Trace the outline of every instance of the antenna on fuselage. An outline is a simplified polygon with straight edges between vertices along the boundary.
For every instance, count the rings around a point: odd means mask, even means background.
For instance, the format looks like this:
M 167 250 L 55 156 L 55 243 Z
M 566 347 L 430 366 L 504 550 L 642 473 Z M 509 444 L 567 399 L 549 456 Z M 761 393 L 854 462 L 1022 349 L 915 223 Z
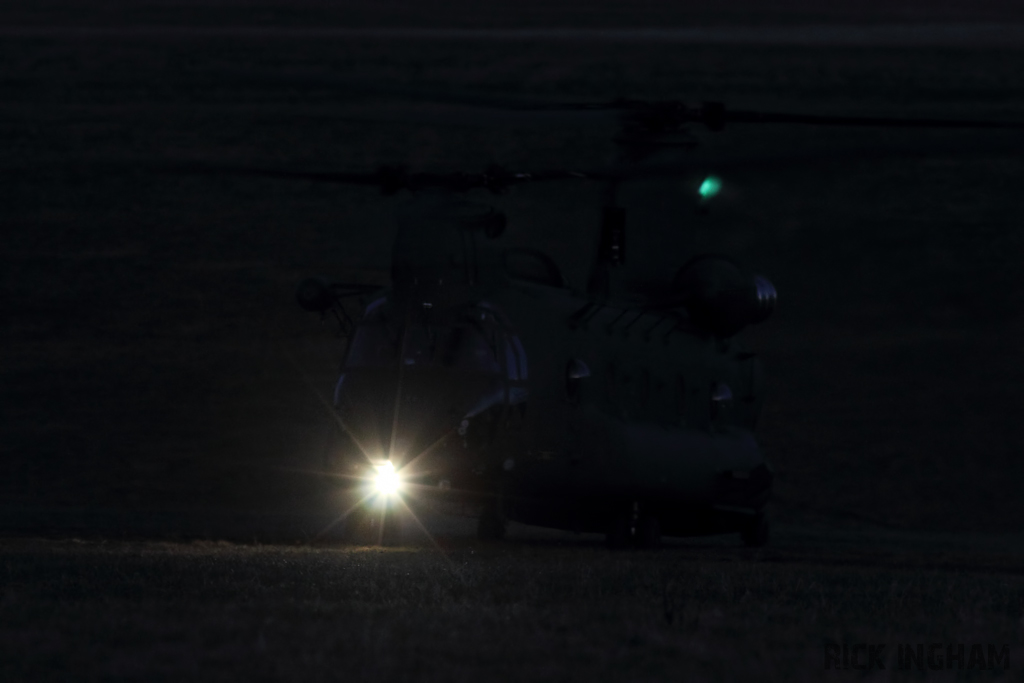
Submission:
M 602 210 L 601 228 L 598 247 L 588 280 L 587 293 L 592 300 L 606 302 L 612 294 L 612 270 L 625 264 L 625 208 L 613 205 L 605 205 Z
M 632 161 L 636 161 L 640 158 L 627 145 L 620 143 L 619 157 L 615 166 L 617 170 L 607 177 L 602 210 L 600 230 L 597 249 L 587 284 L 587 294 L 592 301 L 605 303 L 619 290 L 613 284 L 613 271 L 624 266 L 626 255 L 625 231 L 626 223 L 626 211 L 617 202 L 619 185 L 622 179 L 621 170 Z

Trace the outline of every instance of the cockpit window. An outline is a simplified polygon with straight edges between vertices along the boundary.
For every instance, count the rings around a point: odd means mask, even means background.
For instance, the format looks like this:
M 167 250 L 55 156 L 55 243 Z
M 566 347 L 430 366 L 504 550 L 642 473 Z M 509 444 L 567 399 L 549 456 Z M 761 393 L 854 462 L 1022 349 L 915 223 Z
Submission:
M 389 329 L 384 323 L 364 323 L 358 326 L 352 338 L 346 363 L 347 367 L 377 367 L 390 365 L 395 362 L 398 340 L 394 331 Z
M 528 370 L 526 353 L 522 343 L 518 336 L 514 336 L 512 339 L 513 344 L 514 344 L 519 363 L 519 375 L 521 380 L 528 380 Z
M 467 309 L 462 319 L 454 324 L 432 325 L 425 321 L 416 321 L 403 325 L 387 305 L 387 299 L 383 297 L 369 304 L 351 339 L 346 366 L 352 368 L 358 367 L 437 366 L 499 375 L 502 371 L 501 351 L 505 353 L 510 379 L 526 380 L 525 352 L 518 337 L 510 337 L 514 346 L 510 347 L 496 317 L 501 313 L 487 304 Z
M 471 325 L 463 325 L 454 327 L 448 329 L 448 336 L 439 360 L 441 365 L 472 371 L 492 373 L 501 372 L 495 348 L 489 343 L 480 329 Z
M 358 326 L 352 340 L 346 367 L 381 367 L 396 364 L 399 343 L 402 347 L 401 362 L 406 366 L 439 366 L 475 372 L 500 373 L 501 369 L 495 349 L 488 341 L 484 332 L 474 324 L 449 327 L 418 325 L 408 325 L 402 334 L 381 322 L 364 322 Z
M 504 344 L 507 375 L 510 380 L 518 381 L 520 378 L 518 363 L 511 340 L 506 337 Z
M 434 360 L 438 335 L 437 331 L 424 326 L 409 326 L 406 330 L 402 356 L 404 364 L 408 366 L 415 365 L 430 365 Z
M 507 372 L 508 378 L 513 381 L 528 380 L 528 373 L 526 356 L 525 351 L 519 337 L 509 334 L 504 341 L 504 348 Z
M 370 318 L 374 312 L 381 308 L 387 301 L 386 297 L 380 297 L 367 305 L 364 311 L 364 317 Z M 377 315 L 379 316 L 379 312 Z

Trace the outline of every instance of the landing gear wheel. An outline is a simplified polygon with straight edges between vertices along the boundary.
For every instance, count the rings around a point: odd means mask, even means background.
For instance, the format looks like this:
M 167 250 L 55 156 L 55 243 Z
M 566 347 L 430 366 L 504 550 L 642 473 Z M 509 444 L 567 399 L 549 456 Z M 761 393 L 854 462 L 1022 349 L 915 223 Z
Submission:
M 352 460 L 349 459 L 353 450 L 358 453 L 350 437 L 337 424 L 331 424 L 326 435 L 322 456 L 323 470 L 322 478 L 334 487 L 343 488 L 351 483 L 351 478 L 345 475 L 353 474 Z
M 744 544 L 748 547 L 762 547 L 766 545 L 769 539 L 770 531 L 770 524 L 767 515 L 762 511 L 754 516 L 741 530 L 740 534 Z
M 344 521 L 343 539 L 348 543 L 358 545 L 382 546 L 397 545 L 401 542 L 401 527 L 399 519 L 393 510 L 381 510 L 380 509 L 359 509 L 352 511 Z
M 496 504 L 489 504 L 484 507 L 478 520 L 477 535 L 480 540 L 489 541 L 495 541 L 503 539 L 506 531 L 506 521 L 498 512 Z
M 634 530 L 633 543 L 635 547 L 642 549 L 657 549 L 661 547 L 661 533 L 660 524 L 658 518 L 653 516 L 643 516 L 638 521 Z
M 609 549 L 614 550 L 620 550 L 629 547 L 632 539 L 632 529 L 631 516 L 623 514 L 613 518 L 609 525 L 606 535 L 606 542 Z
M 398 546 L 402 544 L 403 540 L 403 533 L 400 519 L 396 511 L 392 510 L 388 510 L 382 523 L 382 528 L 378 535 L 378 543 L 383 546 Z
M 371 543 L 371 537 L 372 523 L 368 516 L 367 511 L 363 509 L 355 509 L 350 512 L 341 523 L 342 527 L 341 536 L 344 542 L 356 545 L 367 545 Z

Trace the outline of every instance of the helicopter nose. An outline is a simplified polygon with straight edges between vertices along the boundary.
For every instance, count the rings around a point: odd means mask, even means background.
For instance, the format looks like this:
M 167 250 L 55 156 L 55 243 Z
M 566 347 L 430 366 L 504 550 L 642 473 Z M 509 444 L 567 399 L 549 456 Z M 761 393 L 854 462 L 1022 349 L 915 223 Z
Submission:
M 400 376 L 369 375 L 364 377 L 348 375 L 338 398 L 346 427 L 362 446 L 366 456 L 375 461 L 390 460 L 399 468 L 431 449 L 447 435 L 456 431 L 462 419 L 478 400 L 477 388 L 436 373 L 405 372 Z

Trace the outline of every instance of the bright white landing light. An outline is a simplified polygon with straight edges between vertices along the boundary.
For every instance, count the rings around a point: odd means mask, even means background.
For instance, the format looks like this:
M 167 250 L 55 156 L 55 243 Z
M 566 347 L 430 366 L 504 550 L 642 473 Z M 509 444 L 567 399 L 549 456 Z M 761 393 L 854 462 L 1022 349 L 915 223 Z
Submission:
M 398 492 L 400 481 L 397 473 L 391 460 L 376 466 L 377 473 L 374 478 L 374 484 L 375 488 L 379 493 L 390 496 Z

